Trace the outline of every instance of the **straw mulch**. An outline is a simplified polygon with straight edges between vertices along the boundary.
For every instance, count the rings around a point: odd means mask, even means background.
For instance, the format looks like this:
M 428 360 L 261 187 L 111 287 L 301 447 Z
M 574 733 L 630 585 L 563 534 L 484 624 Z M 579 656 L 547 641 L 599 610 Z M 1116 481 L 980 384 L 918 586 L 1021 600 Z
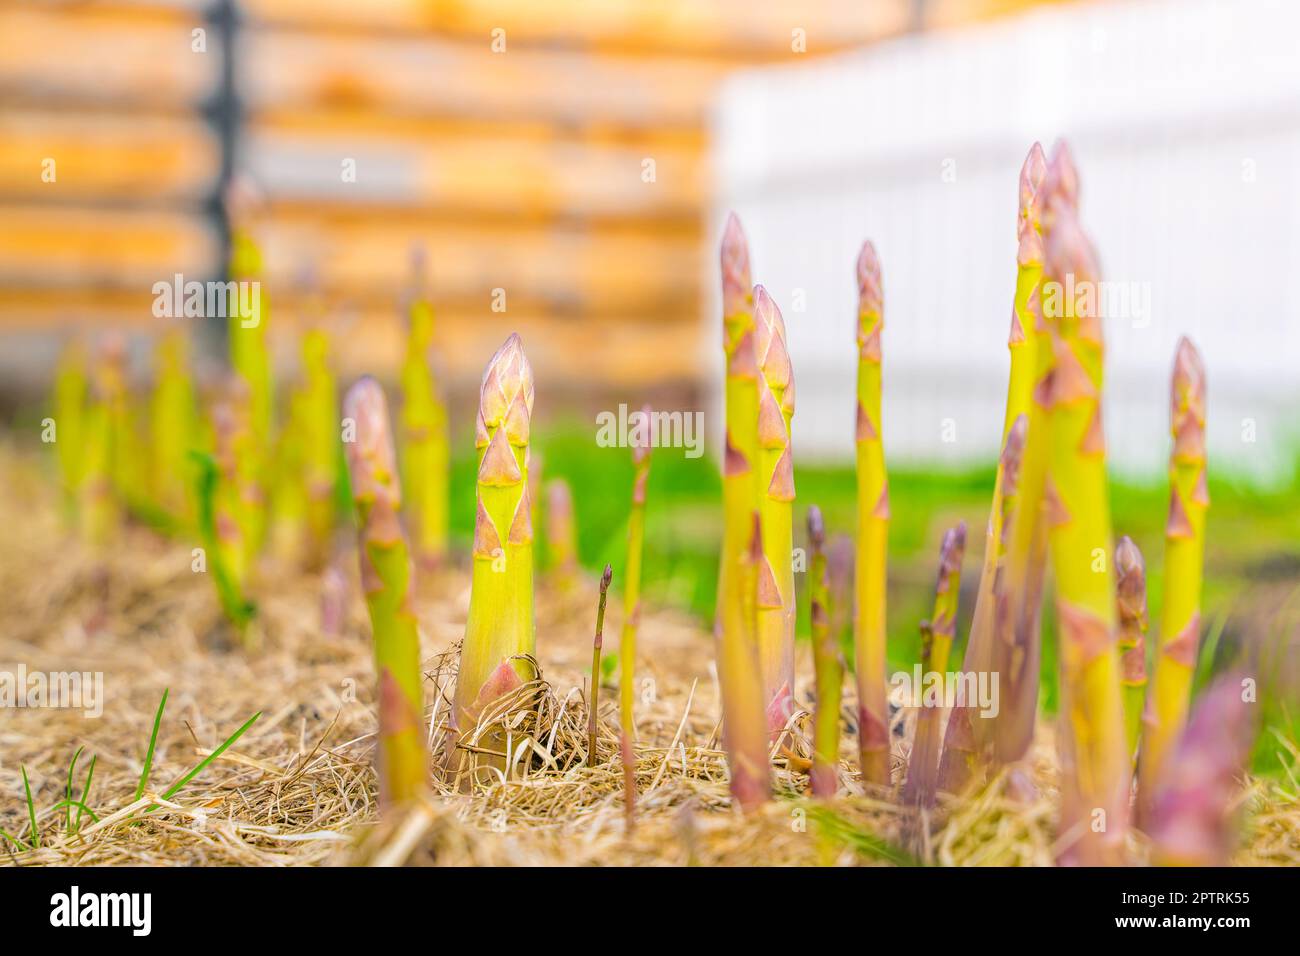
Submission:
M 436 772 L 428 805 L 400 819 L 379 820 L 372 763 L 376 724 L 369 628 L 352 560 L 341 561 L 348 583 L 345 621 L 337 634 L 323 633 L 321 577 L 266 569 L 258 594 L 260 610 L 247 650 L 221 619 L 211 580 L 191 570 L 191 541 L 167 541 L 143 529 L 130 529 L 110 554 L 90 555 L 66 533 L 49 480 L 30 460 L 0 452 L 0 525 L 7 533 L 0 564 L 0 670 L 103 672 L 105 700 L 98 719 L 71 709 L 11 709 L 0 716 L 0 828 L 25 840 L 28 820 L 20 767 L 26 767 L 38 813 L 41 848 L 20 852 L 0 838 L 0 861 L 23 865 L 573 864 L 656 865 L 950 864 L 1050 864 L 1056 851 L 1055 767 L 1049 729 L 1044 729 L 1027 770 L 1037 792 L 1027 797 L 1004 777 L 966 800 L 942 799 L 925 820 L 901 808 L 889 791 L 863 793 L 852 772 L 851 697 L 847 703 L 841 795 L 821 806 L 805 797 L 806 718 L 795 717 L 774 761 L 777 798 L 763 812 L 743 818 L 729 802 L 710 637 L 693 621 L 667 610 L 643 616 L 634 756 L 635 803 L 629 823 L 616 723 L 617 689 L 602 689 L 597 764 L 586 761 L 587 704 L 595 589 L 589 582 L 567 597 L 545 588 L 538 609 L 539 678 L 499 705 L 478 740 L 504 739 L 515 760 L 506 774 L 480 753 L 480 769 L 451 778 Z M 430 754 L 444 751 L 448 699 L 468 601 L 468 577 L 455 569 L 425 583 L 418 604 L 425 664 Z M 1241 799 L 1249 824 L 1241 864 L 1294 863 L 1300 860 L 1300 808 L 1296 783 L 1250 781 Z M 64 807 L 69 761 L 83 747 L 72 792 L 79 796 L 91 755 L 96 759 L 93 783 L 78 831 L 69 835 Z M 262 715 L 244 736 L 169 801 L 159 797 L 167 788 L 257 711 Z M 147 791 L 134 799 L 155 713 L 164 688 L 170 691 Z M 895 778 L 905 768 L 911 719 L 901 712 L 895 722 Z M 621 615 L 614 599 L 606 624 L 605 653 L 615 653 Z

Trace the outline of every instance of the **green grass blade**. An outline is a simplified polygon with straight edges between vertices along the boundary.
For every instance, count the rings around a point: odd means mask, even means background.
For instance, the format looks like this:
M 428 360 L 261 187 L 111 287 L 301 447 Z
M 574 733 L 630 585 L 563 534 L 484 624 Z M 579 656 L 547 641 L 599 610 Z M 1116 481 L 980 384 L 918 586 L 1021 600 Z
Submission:
M 922 863 L 910 854 L 876 835 L 860 829 L 825 807 L 813 806 L 808 809 L 808 815 L 825 835 L 836 842 L 850 847 L 857 853 L 900 866 L 918 866 Z
M 169 799 L 177 793 L 240 738 L 261 715 L 260 711 L 252 716 L 237 730 L 183 777 L 169 788 L 163 795 L 163 799 Z
M 36 812 L 27 773 L 23 765 L 21 769 L 26 795 L 26 800 L 29 813 L 30 835 L 30 848 L 34 849 L 39 847 L 39 831 L 36 816 Z
M 53 809 L 66 808 L 70 811 L 71 808 L 78 808 L 79 814 L 83 812 L 89 815 L 95 822 L 99 822 L 98 816 L 87 806 L 81 800 L 65 799 L 54 805 Z
M 76 766 L 84 747 L 78 747 L 69 765 L 65 790 L 65 797 L 69 802 L 72 798 L 72 785 Z M 65 832 L 70 834 L 72 831 L 72 808 L 68 807 L 65 814 Z
M 12 843 L 21 851 L 26 851 L 32 848 L 10 834 L 0 827 L 0 836 Z
M 170 688 L 165 688 L 156 713 L 155 718 L 142 772 L 134 799 L 138 800 L 142 796 L 147 784 L 148 778 L 152 767 L 160 725 Z
M 97 755 L 92 755 L 88 768 L 86 782 L 83 788 L 79 803 L 83 806 L 87 805 L 95 768 L 97 761 Z M 79 807 L 74 825 L 74 832 L 79 831 L 82 815 L 82 811 Z M 93 812 L 90 816 L 94 817 Z M 86 812 L 90 812 L 87 808 Z

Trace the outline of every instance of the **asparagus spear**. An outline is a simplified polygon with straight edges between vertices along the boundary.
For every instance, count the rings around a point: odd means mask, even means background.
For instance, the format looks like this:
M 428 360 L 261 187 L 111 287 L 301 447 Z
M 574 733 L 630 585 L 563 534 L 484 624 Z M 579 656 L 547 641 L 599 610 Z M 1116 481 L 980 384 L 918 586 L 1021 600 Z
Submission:
M 416 800 L 426 789 L 427 757 L 420 732 L 423 701 L 417 622 L 410 603 L 413 586 L 413 565 L 400 521 L 401 496 L 387 405 L 383 390 L 373 378 L 365 377 L 357 381 L 345 395 L 343 410 L 345 418 L 355 423 L 355 438 L 346 448 L 352 491 L 359 520 L 359 550 L 362 584 L 371 618 L 379 687 L 381 801 L 388 807 Z
M 1001 675 L 1003 704 L 996 720 L 976 723 L 976 737 L 1000 763 L 1013 763 L 1025 757 L 1033 738 L 1039 680 L 1041 601 L 1049 535 L 1042 513 L 1051 439 L 1050 384 L 1055 361 L 1051 335 L 1042 315 L 1043 240 L 1049 233 L 1051 203 L 1061 200 L 1059 184 L 1068 169 L 1072 183 L 1072 161 L 1065 143 L 1057 142 L 1051 160 L 1044 165 L 1040 148 L 1032 148 L 1022 170 L 1019 227 L 1017 298 L 1011 341 L 1024 338 L 1023 346 L 1012 346 L 1013 372 L 1007 410 L 1027 415 L 1027 431 L 1020 461 L 1016 501 L 999 505 L 1003 519 L 1014 525 L 1005 543 L 1005 595 L 994 602 L 1002 611 L 977 609 L 976 623 L 982 627 L 986 614 L 994 614 L 994 651 L 990 667 Z M 1017 360 L 1029 368 L 1030 397 L 1024 396 L 1023 375 L 1015 366 Z M 1034 286 L 1020 302 L 1025 284 L 1032 280 Z
M 628 545 L 624 587 L 624 620 L 620 644 L 620 722 L 624 732 L 635 740 L 634 706 L 636 642 L 641 610 L 640 597 L 641 571 L 644 541 L 646 487 L 650 468 L 650 438 L 649 434 L 651 410 L 647 404 L 642 410 L 645 432 L 643 441 L 633 443 L 634 480 L 628 530 Z
M 888 716 L 886 700 L 886 580 L 889 497 L 882 441 L 881 412 L 881 335 L 883 328 L 883 298 L 880 263 L 873 243 L 865 242 L 856 263 L 859 298 L 857 341 L 859 351 L 856 410 L 857 474 L 857 554 L 855 564 L 856 617 L 853 625 L 859 712 L 859 749 L 862 778 L 875 785 L 890 784 Z
M 752 514 L 750 545 L 732 585 L 739 594 L 724 602 L 725 613 L 741 618 L 723 620 L 723 637 L 719 651 L 719 679 L 724 708 L 723 737 L 730 770 L 730 789 L 734 799 L 746 811 L 754 809 L 770 796 L 769 731 L 763 704 L 762 678 L 755 646 L 751 641 L 731 639 L 730 635 L 752 635 L 757 633 L 757 590 L 758 570 L 764 558 L 760 520 L 758 514 Z
M 573 591 L 578 575 L 576 536 L 572 496 L 568 482 L 561 478 L 554 478 L 546 484 L 546 548 L 549 568 L 561 592 L 567 594 Z
M 303 391 L 297 388 L 289 396 L 290 409 L 286 423 L 275 440 L 268 539 L 271 551 L 282 564 L 289 567 L 302 567 L 308 550 L 308 501 L 305 477 L 305 435 L 307 428 L 307 408 Z
M 817 701 L 814 728 L 814 761 L 811 773 L 811 785 L 814 796 L 831 798 L 838 789 L 838 779 L 840 712 L 843 675 L 843 661 L 838 638 L 831 625 L 828 562 L 824 549 L 825 531 L 822 515 L 817 505 L 809 505 L 807 518 L 811 557 L 809 572 L 810 623 L 816 682 Z
M 987 601 L 994 610 L 994 620 L 990 632 L 1001 637 L 1010 633 L 1013 610 L 1007 598 L 1006 550 L 1014 520 L 1022 459 L 1027 438 L 1027 417 L 1022 414 L 1016 419 L 1006 437 L 998 465 L 994 499 L 999 508 L 992 516 L 989 523 L 998 533 L 990 539 L 986 537 L 986 559 L 992 554 L 993 573 Z M 949 719 L 939 766 L 938 783 L 944 790 L 956 793 L 983 780 L 988 754 L 981 742 L 987 740 L 988 732 L 981 727 L 976 702 L 963 702 L 954 707 Z M 978 674 L 985 668 L 999 674 L 1012 663 L 1007 642 L 1002 638 L 982 650 L 984 654 L 972 653 L 970 643 L 976 639 L 972 633 L 963 665 L 964 672 Z
M 532 676 L 519 670 L 528 666 L 516 658 L 534 651 L 533 534 L 528 486 L 530 421 L 534 402 L 533 374 L 518 334 L 512 334 L 490 360 L 482 380 L 475 441 L 478 449 L 477 498 L 471 598 L 456 687 L 453 716 L 459 729 L 471 728 L 482 707 Z
M 105 381 L 102 369 L 96 369 L 92 377 L 90 390 L 91 398 L 85 410 L 83 447 L 80 454 L 80 478 L 78 491 L 79 523 L 83 538 L 94 548 L 102 548 L 111 543 L 118 533 L 122 520 L 120 502 L 115 493 L 113 478 L 114 436 L 111 386 Z
M 1209 504 L 1206 475 L 1205 420 L 1206 407 L 1205 372 L 1198 350 L 1185 337 L 1178 344 L 1171 382 L 1171 426 L 1174 442 L 1170 459 L 1170 507 L 1166 530 L 1165 587 L 1160 620 L 1158 644 L 1139 763 L 1139 817 L 1144 820 L 1149 811 L 1154 789 L 1186 720 L 1200 634 L 1200 598 L 1203 569 L 1206 512 Z
M 926 629 L 928 640 L 924 641 L 923 672 L 927 681 L 932 679 L 931 675 L 946 675 L 950 653 L 955 639 L 962 562 L 964 555 L 967 529 L 964 521 L 946 532 L 941 544 L 933 614 Z M 939 721 L 942 714 L 942 685 L 939 705 L 934 705 L 922 698 L 903 794 L 905 801 L 920 806 L 932 806 L 935 794 L 939 740 Z
M 769 731 L 775 734 L 782 729 L 793 711 L 795 601 L 793 559 L 793 502 L 795 495 L 791 441 L 791 421 L 794 409 L 795 390 L 783 318 L 771 297 L 761 285 L 755 287 L 755 352 L 758 370 L 759 509 L 764 557 L 757 567 L 757 642 Z
M 413 258 L 413 278 L 408 311 L 409 323 L 406 355 L 401 374 L 403 399 L 402 420 L 405 482 L 411 507 L 413 536 L 417 558 L 422 566 L 436 567 L 446 558 L 449 457 L 446 408 L 441 400 L 432 369 L 434 314 L 425 291 L 423 257 L 417 252 Z
M 307 502 L 307 525 L 313 561 L 319 563 L 326 560 L 335 523 L 339 444 L 337 383 L 330 359 L 330 337 L 323 329 L 313 328 L 304 335 L 301 346 L 304 374 L 302 397 L 304 479 Z
M 852 648 L 853 594 L 855 545 L 851 535 L 840 533 L 831 538 L 827 552 L 830 625 L 832 634 L 842 649 Z
M 1250 707 L 1243 699 L 1241 674 L 1223 675 L 1202 694 L 1159 779 L 1151 810 L 1152 862 L 1158 865 L 1227 866 L 1237 837 L 1237 814 L 1230 812 L 1255 737 L 1255 723 Z
M 734 213 L 728 220 L 721 246 L 723 305 L 723 342 L 726 361 L 726 428 L 723 476 L 724 523 L 715 626 L 715 650 L 724 716 L 723 736 L 729 764 L 731 793 L 738 804 L 749 811 L 768 798 L 770 787 L 763 690 L 756 649 L 756 566 L 762 555 L 761 530 L 756 509 L 758 449 L 757 367 L 754 351 L 754 330 L 749 255 L 743 232 Z
M 72 340 L 65 348 L 57 366 L 54 388 L 53 407 L 56 453 L 63 485 L 65 504 L 70 520 L 76 515 L 84 474 L 87 441 L 88 405 L 90 386 L 85 347 L 80 337 Z
M 1147 606 L 1144 562 L 1141 552 L 1128 536 L 1123 536 L 1116 547 L 1114 560 L 1117 577 L 1117 611 L 1119 622 L 1119 646 L 1122 657 L 1122 676 L 1126 742 L 1130 761 L 1135 757 L 1141 729 L 1141 718 L 1147 682 L 1145 634 L 1147 629 Z
M 1011 360 L 1003 438 L 1004 455 L 1013 423 L 1032 414 L 1034 385 L 1040 372 L 1040 351 L 1047 348 L 1037 315 L 1042 268 L 1041 207 L 1046 161 L 1040 144 L 1032 144 L 1019 175 L 1017 229 L 1017 273 L 1008 344 Z M 1007 544 L 1003 526 L 1012 514 L 1004 469 L 1000 460 L 986 533 L 984 559 L 963 669 L 971 674 L 995 671 L 1004 676 L 1011 648 L 1017 646 L 1015 636 L 999 629 L 994 585 Z M 949 764 L 955 775 L 943 785 L 957 789 L 966 785 L 964 769 L 979 773 L 994 744 L 994 729 L 986 719 L 972 723 L 969 712 L 954 715 L 947 734 L 971 730 L 977 751 L 964 751 L 963 760 Z M 1025 745 L 1022 726 L 1018 733 L 1006 731 L 1005 725 L 1014 723 L 1014 715 L 1004 715 L 998 728 L 1003 747 L 1014 751 Z M 1037 688 L 1037 632 L 1022 640 L 1023 670 L 1032 672 Z M 1015 596 L 1005 620 L 1014 628 L 1022 594 Z M 1031 451 L 1041 462 L 1045 457 L 1046 439 L 1044 435 Z M 1014 454 L 1018 468 L 1023 452 L 1023 436 Z M 1027 702 L 1031 731 L 1035 700 Z
M 588 706 L 588 737 L 587 766 L 594 766 L 598 759 L 597 740 L 599 697 L 601 676 L 601 659 L 603 643 L 603 628 L 609 584 L 612 578 L 612 567 L 607 563 L 599 583 L 599 599 L 593 648 L 593 657 L 591 673 L 591 691 Z
M 244 545 L 240 461 L 246 459 L 249 437 L 247 392 L 242 382 L 232 378 L 225 393 L 212 409 L 213 458 L 205 473 L 201 473 L 199 501 L 200 525 L 213 552 L 212 573 L 224 611 L 241 633 L 250 616 L 248 603 L 245 597 L 248 574 L 247 551 Z
M 191 470 L 189 455 L 194 443 L 197 406 L 193 383 L 188 367 L 188 340 L 183 329 L 177 326 L 167 330 L 157 341 L 155 354 L 156 380 L 151 405 L 152 472 L 154 500 L 170 517 L 189 523 L 193 518 L 192 482 L 189 478 Z
M 1092 250 L 1069 206 L 1054 198 L 1045 267 L 1056 291 L 1073 289 L 1073 297 L 1062 291 L 1055 305 L 1044 304 L 1044 315 L 1052 334 L 1056 366 L 1052 377 L 1050 471 L 1044 494 L 1060 626 L 1062 722 L 1069 770 L 1063 783 L 1062 827 L 1078 827 L 1081 836 L 1068 855 L 1093 865 L 1123 862 L 1130 773 L 1125 747 L 1114 576 L 1108 557 L 1113 553 L 1101 410 L 1103 339 L 1096 292 L 1097 270 Z
M 250 283 L 251 294 L 246 305 L 242 296 L 236 296 L 230 312 L 228 325 L 231 367 L 247 391 L 249 440 L 243 470 L 250 480 L 246 487 L 251 499 L 242 511 L 246 524 L 243 530 L 246 563 L 250 563 L 260 550 L 266 526 L 263 504 L 270 474 L 271 438 L 274 427 L 274 390 L 267 334 L 269 304 L 261 283 L 263 267 L 261 250 L 253 234 L 252 213 L 259 200 L 250 184 L 238 180 L 227 193 L 226 202 L 231 225 L 230 275 L 234 282 Z

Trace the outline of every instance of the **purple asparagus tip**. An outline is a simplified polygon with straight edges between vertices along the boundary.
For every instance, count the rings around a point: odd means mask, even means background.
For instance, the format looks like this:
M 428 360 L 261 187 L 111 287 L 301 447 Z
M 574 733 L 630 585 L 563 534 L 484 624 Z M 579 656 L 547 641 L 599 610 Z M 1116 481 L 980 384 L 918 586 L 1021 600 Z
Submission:
M 807 514 L 808 533 L 810 542 L 816 550 L 822 550 L 825 539 L 825 528 L 822 514 L 819 507 L 815 504 L 809 506 Z
M 724 306 L 724 315 L 731 315 L 748 309 L 752 283 L 751 267 L 747 239 L 738 218 L 733 211 L 726 220 L 721 245 L 721 264 Z

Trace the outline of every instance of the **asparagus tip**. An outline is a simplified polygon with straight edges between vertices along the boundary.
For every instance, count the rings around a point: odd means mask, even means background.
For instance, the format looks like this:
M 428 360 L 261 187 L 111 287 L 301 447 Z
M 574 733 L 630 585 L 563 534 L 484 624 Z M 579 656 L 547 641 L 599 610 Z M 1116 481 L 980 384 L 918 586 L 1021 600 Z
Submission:
M 388 419 L 387 405 L 382 387 L 373 377 L 366 375 L 356 381 L 345 395 L 343 406 L 344 417 L 355 422 L 355 441 L 345 443 L 349 470 L 358 493 L 366 493 L 377 482 L 395 485 L 391 480 L 396 474 L 396 461 Z
M 875 246 L 871 240 L 865 240 L 856 263 L 856 272 L 859 294 L 859 312 L 873 314 L 881 312 L 883 307 L 883 297 L 881 264 Z
M 1185 402 L 1195 405 L 1198 398 L 1203 407 L 1205 382 L 1205 372 L 1202 359 L 1198 350 L 1188 337 L 1182 336 L 1179 340 L 1176 351 L 1172 382 L 1175 401 L 1182 397 Z
M 751 289 L 751 270 L 747 240 L 739 219 L 732 211 L 726 222 L 721 243 L 721 262 L 724 304 L 724 315 L 732 315 L 746 308 Z
M 1121 588 L 1127 579 L 1136 576 L 1137 581 L 1144 577 L 1144 564 L 1143 557 L 1139 549 L 1129 536 L 1123 535 L 1117 545 L 1115 552 L 1115 565 Z
M 650 457 L 651 447 L 649 423 L 653 414 L 651 405 L 645 402 L 641 409 L 643 420 L 647 423 L 643 441 L 634 439 L 631 443 L 632 458 L 634 465 L 642 465 Z M 638 437 L 634 432 L 634 438 Z
M 955 573 L 959 572 L 964 553 L 967 534 L 967 525 L 964 520 L 946 531 L 941 543 L 939 567 L 939 584 L 940 590 L 945 589 L 947 583 Z
M 1079 199 L 1079 183 L 1077 170 L 1068 143 L 1061 138 L 1054 145 L 1049 159 L 1043 185 L 1043 189 L 1046 201 L 1041 208 L 1048 209 L 1055 200 L 1061 202 L 1069 209 L 1077 211 Z
M 1049 274 L 1060 281 L 1072 274 L 1078 284 L 1094 281 L 1100 273 L 1093 248 L 1079 223 L 1073 208 L 1062 204 L 1058 195 L 1049 198 L 1054 211 L 1053 226 L 1048 237 L 1046 252 L 1046 264 Z M 1073 308 L 1073 303 L 1067 303 L 1067 311 Z
M 599 587 L 602 595 L 606 594 L 612 579 L 612 566 L 607 564 L 600 579 Z
M 1035 141 L 1030 148 L 1022 166 L 1020 174 L 1020 197 L 1022 210 L 1027 210 L 1041 187 L 1047 174 L 1047 159 L 1040 143 Z
M 807 520 L 809 539 L 814 549 L 820 551 L 824 545 L 825 531 L 823 517 L 819 507 L 814 504 L 808 507 Z

